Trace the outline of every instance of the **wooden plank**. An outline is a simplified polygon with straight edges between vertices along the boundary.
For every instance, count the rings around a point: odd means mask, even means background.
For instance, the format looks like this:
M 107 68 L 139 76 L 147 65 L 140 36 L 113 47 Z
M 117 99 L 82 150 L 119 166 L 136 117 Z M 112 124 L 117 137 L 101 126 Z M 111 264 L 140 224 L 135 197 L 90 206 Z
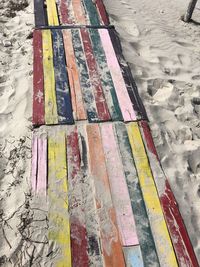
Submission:
M 55 78 L 54 74 L 53 57 L 52 44 L 51 31 L 49 30 L 43 30 L 42 32 L 43 46 L 43 61 L 44 81 L 45 102 L 45 123 L 48 124 L 57 124 L 58 122 L 57 109 L 56 99 L 55 86 Z
M 93 0 L 83 0 L 83 2 L 85 9 L 86 10 L 89 17 L 90 25 L 96 25 L 94 26 L 100 25 L 100 23 L 98 13 L 94 3 Z
M 124 247 L 123 249 L 126 261 L 126 267 L 143 267 L 148 265 L 144 265 L 141 253 L 140 247 L 138 246 L 135 246 L 131 247 Z M 157 266 L 155 265 L 154 264 L 153 262 L 152 265 L 149 266 Z
M 44 134 L 40 134 L 40 135 L 38 138 L 38 161 L 37 178 L 37 193 L 42 195 L 45 196 L 47 195 L 47 137 L 45 133 Z
M 100 132 L 99 128 L 97 124 L 87 125 L 86 128 L 88 141 L 89 153 L 89 169 L 92 176 L 94 180 L 95 191 L 96 205 L 100 223 L 100 227 L 101 243 L 104 260 L 105 266 L 125 266 L 122 249 L 119 238 L 118 228 L 117 227 L 116 216 L 111 197 L 108 176 L 106 168 L 105 159 L 102 145 Z
M 81 169 L 81 158 L 80 156 L 79 145 L 77 127 L 69 128 L 68 126 L 67 137 L 67 148 L 68 170 L 69 197 L 70 228 L 71 232 L 71 238 L 72 260 L 72 266 L 81 266 L 85 267 L 89 266 L 88 247 L 87 233 L 85 223 L 84 205 L 82 189 L 82 179 L 83 175 Z
M 110 24 L 108 15 L 106 11 L 105 7 L 102 0 L 96 0 L 95 2 L 99 15 L 101 22 L 101 24 L 108 25 Z
M 44 2 L 45 1 L 38 0 L 34 0 L 34 7 L 35 21 L 35 25 L 36 27 L 43 26 L 47 25 L 45 17 Z
M 83 45 L 86 58 L 87 65 L 88 67 L 91 84 L 94 91 L 94 93 L 96 104 L 99 121 L 108 121 L 111 119 L 105 99 L 102 87 L 101 82 L 98 71 L 95 58 L 94 56 L 92 47 L 88 31 L 89 30 L 81 28 L 80 30 L 82 38 Z
M 128 65 L 123 56 L 122 48 L 121 45 L 120 40 L 118 36 L 116 31 L 112 29 L 108 29 L 109 33 L 115 52 L 118 59 L 123 76 L 126 86 L 128 93 L 134 109 L 137 113 L 137 116 L 139 120 L 141 118 L 149 120 L 148 119 L 147 115 L 142 101 L 138 92 L 137 86 L 134 80 L 130 69 Z
M 96 105 L 94 97 L 92 90 L 88 72 L 88 68 L 87 68 L 85 56 L 82 45 L 80 37 L 80 34 L 78 29 L 72 29 L 71 31 L 72 35 L 72 39 L 76 61 L 79 70 L 79 74 L 81 85 L 83 97 L 87 112 L 87 114 L 89 122 L 93 122 L 98 121 L 98 118 Z
M 89 171 L 89 155 L 87 141 L 86 132 L 86 128 L 80 125 L 79 125 L 78 129 L 79 137 L 79 145 L 81 156 L 81 170 L 83 175 L 82 177 L 82 190 L 84 202 L 84 207 L 85 219 L 87 234 L 88 247 L 88 251 L 90 266 L 104 266 L 100 240 L 101 240 L 100 235 L 100 229 L 99 220 L 96 207 L 95 193 L 94 182 Z
M 61 24 L 63 25 L 64 24 L 73 24 L 75 22 L 72 16 L 71 15 L 70 8 L 71 10 L 71 2 L 73 1 L 69 0 L 60 0 L 59 3 L 58 7 L 59 13 L 60 16 L 59 16 Z
M 131 206 L 131 203 L 127 186 L 124 173 L 123 167 L 118 150 L 113 130 L 112 124 L 102 124 L 101 127 L 102 140 L 106 162 L 110 185 L 112 198 L 116 212 L 117 219 L 121 240 L 123 246 L 130 246 L 139 245 L 136 229 L 135 222 Z
M 173 248 L 164 217 L 159 200 L 153 177 L 151 171 L 141 136 L 137 122 L 132 122 L 127 127 L 128 131 L 129 139 L 131 146 L 134 159 L 139 178 L 144 200 L 149 218 L 152 231 L 154 238 L 159 260 L 161 266 L 178 266 Z
M 56 94 L 57 104 L 58 120 L 59 124 L 72 124 L 73 122 L 72 106 L 71 101 L 70 91 L 66 66 L 65 59 L 64 47 L 63 43 L 62 32 L 59 30 L 55 30 L 55 29 L 51 31 L 52 33 L 53 44 L 54 60 L 55 82 L 56 80 Z
M 35 133 L 33 133 L 32 142 L 32 158 L 31 175 L 31 183 L 32 189 L 35 195 L 36 192 L 37 184 L 37 176 L 38 160 L 38 141 L 37 134 Z
M 42 32 L 39 30 L 35 30 L 33 33 L 33 50 L 34 55 L 33 64 L 33 117 L 32 122 L 33 120 L 33 125 L 41 125 L 45 123 L 44 116 L 45 118 L 44 105 L 44 81 L 43 66 L 43 62 L 42 57 L 43 59 L 42 44 Z
M 67 176 L 66 153 L 66 147 L 65 132 L 59 128 L 54 128 L 49 132 L 48 145 L 48 190 L 49 212 L 48 219 L 49 217 L 49 241 L 54 241 L 58 251 L 56 257 L 52 261 L 52 265 L 55 266 L 72 267 L 71 260 L 70 237 L 70 229 L 68 209 L 68 193 Z
M 56 1 L 54 0 L 46 0 L 47 8 L 48 24 L 49 25 L 53 26 L 57 26 L 59 25 L 59 21 L 57 12 Z
M 115 87 L 116 92 L 120 106 L 124 121 L 131 121 L 136 120 L 136 115 L 133 109 L 127 90 L 121 71 L 120 67 L 118 62 L 111 42 L 108 31 L 104 29 L 100 29 L 98 30 L 100 35 L 102 44 L 105 52 L 108 66 L 110 70 Z
M 136 224 L 136 227 L 140 245 L 143 259 L 144 263 L 144 266 L 153 266 L 157 267 L 160 266 L 157 255 L 155 245 L 150 226 L 149 221 L 145 207 L 145 205 L 142 194 L 133 158 L 127 132 L 126 127 L 124 123 L 116 123 L 115 126 L 116 136 L 118 141 L 120 153 L 124 170 L 129 193 L 131 201 L 132 208 Z
M 66 59 L 67 68 L 69 79 L 70 88 L 71 92 L 72 106 L 75 118 L 78 120 L 86 120 L 87 118 L 83 101 L 80 80 L 77 66 L 72 42 L 72 38 L 71 31 L 69 30 L 63 30 L 63 34 L 64 44 Z
M 119 104 L 114 86 L 110 71 L 108 67 L 105 53 L 103 48 L 98 30 L 94 29 L 90 29 L 89 31 L 90 33 L 90 37 L 92 42 L 92 46 L 96 60 L 101 79 L 103 90 L 108 106 L 110 115 L 111 115 L 112 120 L 123 120 L 120 108 L 119 109 Z
M 163 210 L 168 227 L 172 240 L 176 254 L 178 260 L 179 266 L 198 266 L 198 262 L 195 254 L 185 226 L 181 215 L 175 198 L 168 181 L 162 169 L 156 150 L 150 130 L 147 122 L 141 120 L 140 127 L 142 134 L 147 153 L 149 158 L 150 164 L 157 188 Z
M 89 23 L 86 20 L 86 15 L 84 11 L 83 4 L 84 3 L 80 0 L 72 0 L 72 4 L 74 13 L 75 20 L 77 24 L 82 25 L 86 25 Z

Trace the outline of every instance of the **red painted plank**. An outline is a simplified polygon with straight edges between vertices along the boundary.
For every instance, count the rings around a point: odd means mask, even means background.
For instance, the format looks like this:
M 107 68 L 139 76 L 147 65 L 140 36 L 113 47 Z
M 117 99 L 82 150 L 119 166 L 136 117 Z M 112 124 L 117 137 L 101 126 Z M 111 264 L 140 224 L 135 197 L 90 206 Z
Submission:
M 104 25 L 108 25 L 110 24 L 107 12 L 106 11 L 105 7 L 103 3 L 103 0 L 97 0 L 95 1 L 96 5 L 99 15 L 99 16 L 101 19 Z
M 83 201 L 82 191 L 81 170 L 81 161 L 78 140 L 78 135 L 76 126 L 72 128 L 68 128 L 67 137 L 67 147 L 68 169 L 68 173 L 69 195 L 69 204 L 71 237 L 72 262 L 74 267 L 78 266 L 89 267 L 89 260 L 87 250 L 88 249 L 87 234 L 85 223 Z
M 102 249 L 105 265 L 107 267 L 111 267 L 116 266 L 121 267 L 125 265 L 122 248 L 120 242 L 119 236 L 119 232 L 117 227 L 116 216 L 112 201 L 109 183 L 104 154 L 99 126 L 96 124 L 91 125 L 87 125 L 86 128 L 88 140 L 89 154 L 89 166 L 90 174 L 94 181 L 96 204 L 96 206 L 99 218 L 100 226 L 100 230 Z
M 58 6 L 59 10 L 61 24 L 73 24 L 73 21 L 71 17 L 70 18 L 69 2 L 72 2 L 68 0 L 60 0 L 59 7 Z
M 98 70 L 95 58 L 93 52 L 91 41 L 89 35 L 88 31 L 89 30 L 81 28 L 83 29 L 80 29 L 81 34 L 84 48 L 86 57 L 87 64 L 88 66 L 91 83 L 93 87 L 94 91 L 95 98 L 98 115 L 99 120 L 102 121 L 107 121 L 111 119 L 108 109 L 106 101 L 104 95 L 101 83 L 100 76 L 98 72 Z
M 45 113 L 44 110 L 44 84 L 43 63 L 42 42 L 42 32 L 39 30 L 35 30 L 33 34 L 33 48 L 34 52 L 33 65 L 33 118 L 32 120 L 34 125 L 41 125 L 45 123 L 44 118 Z
M 161 168 L 161 167 L 151 133 L 147 121 L 141 121 L 140 124 L 150 162 L 152 168 L 152 172 L 154 172 L 153 166 L 155 163 L 155 174 L 154 176 L 158 191 L 160 199 L 164 214 L 176 254 L 178 260 L 179 266 L 183 267 L 187 266 L 194 267 L 198 267 L 199 265 L 190 240 L 185 226 L 181 215 L 175 198 L 168 181 L 165 176 Z M 161 176 L 157 175 L 156 176 L 156 172 L 161 173 Z M 157 179 L 161 177 L 162 180 Z

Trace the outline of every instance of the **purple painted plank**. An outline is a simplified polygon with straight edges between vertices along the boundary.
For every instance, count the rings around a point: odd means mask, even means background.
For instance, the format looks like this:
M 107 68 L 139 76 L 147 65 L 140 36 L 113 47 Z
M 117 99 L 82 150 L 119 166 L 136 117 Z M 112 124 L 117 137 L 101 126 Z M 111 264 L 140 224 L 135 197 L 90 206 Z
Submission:
M 118 61 L 116 57 L 115 53 L 108 31 L 104 29 L 100 29 L 98 30 L 100 35 L 102 44 L 105 51 L 108 66 L 110 70 L 112 78 L 114 83 L 117 96 L 124 120 L 125 121 L 131 121 L 136 120 L 136 115 L 133 109 L 133 107 L 127 91 L 127 90 L 121 71 Z
M 37 181 L 37 193 L 41 193 L 45 195 L 46 197 L 47 187 L 47 139 L 46 135 L 44 135 L 38 138 L 38 164 Z
M 132 210 L 128 189 L 125 178 L 122 162 L 120 156 L 118 152 L 118 148 L 116 142 L 113 129 L 111 124 L 104 124 L 101 126 L 102 138 L 103 146 L 106 159 L 106 162 L 111 190 L 112 197 L 117 217 L 117 221 L 119 228 L 121 239 L 123 246 L 130 246 L 139 245 L 136 229 L 135 222 Z

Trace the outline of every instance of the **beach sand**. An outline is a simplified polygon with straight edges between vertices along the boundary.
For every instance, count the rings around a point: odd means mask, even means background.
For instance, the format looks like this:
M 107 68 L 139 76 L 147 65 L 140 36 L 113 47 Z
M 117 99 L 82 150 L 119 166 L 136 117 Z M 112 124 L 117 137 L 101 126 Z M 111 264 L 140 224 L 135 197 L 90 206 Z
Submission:
M 142 99 L 147 111 L 153 135 L 163 167 L 173 189 L 197 256 L 200 262 L 200 171 L 200 106 L 194 98 L 200 97 L 200 53 L 200 29 L 198 25 L 184 23 L 180 18 L 184 13 L 187 5 L 187 1 L 143 0 L 139 1 L 127 0 L 104 0 L 105 4 L 112 22 L 116 27 L 121 39 L 124 54 L 130 65 Z M 32 104 L 32 31 L 34 23 L 32 0 L 9 0 L 0 2 L 0 142 L 0 220 L 1 224 L 0 237 L 0 266 L 40 266 L 51 266 L 52 261 L 51 257 L 46 257 L 46 261 L 41 260 L 43 255 L 48 255 L 45 238 L 46 217 L 46 209 L 36 212 L 36 208 L 40 206 L 41 200 L 33 198 L 30 189 L 31 144 L 32 130 L 31 126 Z M 197 5 L 193 18 L 200 22 L 200 11 Z M 37 232 L 37 221 L 44 229 L 43 236 Z M 35 263 L 33 264 L 33 254 Z

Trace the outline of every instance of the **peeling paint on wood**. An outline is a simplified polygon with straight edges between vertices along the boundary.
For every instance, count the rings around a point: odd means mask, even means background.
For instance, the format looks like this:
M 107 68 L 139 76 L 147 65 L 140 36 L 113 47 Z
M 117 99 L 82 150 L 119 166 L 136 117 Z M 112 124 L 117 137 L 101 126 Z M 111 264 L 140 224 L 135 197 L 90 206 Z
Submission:
M 144 265 L 141 253 L 140 246 L 133 246 L 131 247 L 124 247 L 123 249 L 126 261 L 126 267 L 144 267 L 148 265 L 146 265 Z M 156 266 L 154 265 L 149 265 L 150 266 Z
M 44 2 L 40 0 L 34 0 L 34 9 L 35 19 L 35 23 L 36 27 L 39 26 L 43 26 L 47 24 L 46 22 L 45 15 L 44 6 Z
M 46 196 L 47 194 L 47 138 L 46 134 L 43 134 L 38 137 L 38 159 L 37 178 L 37 193 Z
M 139 178 L 144 200 L 149 218 L 152 231 L 154 238 L 157 251 L 160 263 L 161 266 L 166 267 L 178 266 L 172 243 L 169 234 L 164 217 L 155 185 L 154 181 L 149 164 L 138 125 L 136 122 L 131 122 L 127 127 L 130 142 L 135 163 Z

